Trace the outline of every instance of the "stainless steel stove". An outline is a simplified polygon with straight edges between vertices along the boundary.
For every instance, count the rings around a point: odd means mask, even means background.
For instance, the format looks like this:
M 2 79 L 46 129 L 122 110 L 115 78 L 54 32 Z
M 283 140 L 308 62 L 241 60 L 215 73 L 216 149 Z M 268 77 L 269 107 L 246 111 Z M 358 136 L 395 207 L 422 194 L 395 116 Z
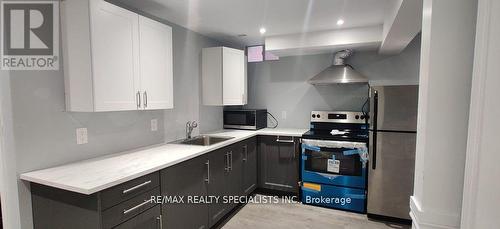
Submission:
M 326 207 L 362 213 L 366 212 L 367 161 L 368 159 L 368 131 L 367 115 L 361 112 L 329 111 L 312 111 L 311 115 L 310 130 L 302 136 L 302 159 L 301 163 L 302 185 L 302 202 L 306 204 L 318 205 Z M 331 200 L 328 202 L 314 201 L 317 199 L 326 199 Z

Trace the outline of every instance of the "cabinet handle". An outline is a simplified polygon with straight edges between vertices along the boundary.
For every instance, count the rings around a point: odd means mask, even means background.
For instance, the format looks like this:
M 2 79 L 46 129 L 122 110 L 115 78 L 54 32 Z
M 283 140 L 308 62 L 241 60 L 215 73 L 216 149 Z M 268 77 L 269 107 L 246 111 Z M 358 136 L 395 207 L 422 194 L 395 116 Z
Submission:
M 143 183 L 130 188 L 129 189 L 123 190 L 123 194 L 126 194 L 135 190 L 143 187 L 149 185 L 152 181 L 150 180 L 148 181 L 147 181 Z
M 291 140 L 282 140 L 281 141 L 280 136 L 277 136 L 276 142 L 287 143 L 295 143 L 295 140 L 294 142 L 293 138 L 293 136 Z
M 205 180 L 208 185 L 210 182 L 210 163 L 208 162 L 210 162 L 208 159 L 206 163 L 205 163 L 207 167 L 207 178 Z
M 296 158 L 295 152 L 296 150 L 296 142 L 292 136 L 291 140 L 282 140 L 281 141 L 280 136 L 277 136 L 276 142 L 283 143 L 293 143 L 293 151 L 291 151 L 291 158 L 294 159 Z
M 147 108 L 148 104 L 147 92 L 145 90 L 144 95 L 144 107 Z
M 224 170 L 227 171 L 228 171 L 229 167 L 229 153 L 226 153 L 225 156 L 225 166 Z
M 157 219 L 159 223 L 157 224 L 159 225 L 159 229 L 163 229 L 162 220 L 162 215 L 161 214 L 155 219 Z
M 139 90 L 136 94 L 136 100 L 137 108 L 140 108 L 141 106 L 141 101 L 140 94 Z
M 244 154 L 243 162 L 246 162 L 247 161 L 248 153 L 248 146 L 246 145 L 243 146 Z
M 232 151 L 231 151 L 228 153 L 229 157 L 229 168 L 228 166 L 229 171 L 232 171 L 232 157 L 233 159 L 232 155 Z
M 150 203 L 150 200 L 145 200 L 144 202 L 133 207 L 128 209 L 123 210 L 123 214 L 125 215 L 130 213 L 131 212 L 135 211 L 146 205 Z

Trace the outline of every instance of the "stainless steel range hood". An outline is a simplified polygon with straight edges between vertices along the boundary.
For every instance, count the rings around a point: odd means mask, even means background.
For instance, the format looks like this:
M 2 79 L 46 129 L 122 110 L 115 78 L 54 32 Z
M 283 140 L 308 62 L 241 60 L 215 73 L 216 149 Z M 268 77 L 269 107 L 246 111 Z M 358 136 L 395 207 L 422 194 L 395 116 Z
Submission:
M 348 49 L 337 52 L 334 55 L 334 61 L 333 65 L 324 70 L 307 81 L 311 84 L 316 85 L 343 84 L 348 83 L 368 83 L 368 79 L 364 76 L 358 72 L 354 70 L 352 66 L 345 64 L 345 59 L 352 55 L 352 50 Z

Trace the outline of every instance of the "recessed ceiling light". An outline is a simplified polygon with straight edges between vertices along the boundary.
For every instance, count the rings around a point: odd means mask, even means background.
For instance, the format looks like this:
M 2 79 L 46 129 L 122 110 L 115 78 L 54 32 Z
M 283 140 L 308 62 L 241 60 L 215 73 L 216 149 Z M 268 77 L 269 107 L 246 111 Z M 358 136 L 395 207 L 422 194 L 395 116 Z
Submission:
M 337 22 L 337 25 L 343 25 L 344 24 L 344 20 L 343 19 L 339 19 Z
M 259 34 L 263 34 L 266 33 L 266 29 L 263 27 L 261 27 L 259 31 L 261 33 Z

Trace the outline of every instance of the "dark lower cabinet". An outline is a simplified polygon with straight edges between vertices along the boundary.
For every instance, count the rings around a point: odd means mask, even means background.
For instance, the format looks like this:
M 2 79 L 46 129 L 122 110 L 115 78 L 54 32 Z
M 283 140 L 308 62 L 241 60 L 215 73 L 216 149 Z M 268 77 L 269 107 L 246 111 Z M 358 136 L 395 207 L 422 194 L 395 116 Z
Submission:
M 243 142 L 239 142 L 230 146 L 229 159 L 230 166 L 228 172 L 226 184 L 227 192 L 228 193 L 227 197 L 238 197 L 244 195 L 242 190 L 243 170 L 242 154 L 243 150 Z M 234 201 L 229 201 L 231 202 L 229 205 L 230 210 L 238 205 L 238 203 Z
M 166 228 L 195 228 L 199 229 L 208 228 L 208 204 L 202 204 L 188 203 L 188 196 L 207 196 L 207 189 L 210 164 L 207 156 L 200 156 L 168 168 L 161 171 L 161 184 L 162 196 L 171 197 L 183 197 L 183 203 L 165 203 L 162 205 L 163 219 L 163 225 Z
M 63 229 L 67 228 L 78 229 L 109 229 L 113 228 L 156 229 L 161 229 L 160 218 L 160 208 L 159 204 L 151 202 L 151 196 L 160 196 L 159 175 L 158 171 L 150 174 L 90 195 L 86 195 L 41 185 L 31 182 L 31 186 L 34 229 Z
M 258 141 L 259 167 L 259 187 L 267 189 L 287 192 L 298 193 L 299 189 L 298 183 L 299 181 L 299 144 L 300 146 L 299 138 L 282 136 L 259 136 Z
M 241 144 L 242 150 L 242 157 L 241 155 L 242 164 L 241 187 L 243 195 L 248 195 L 252 193 L 257 187 L 257 142 L 256 138 L 252 138 L 245 141 Z
M 112 228 L 121 223 L 129 220 L 135 217 L 146 210 L 153 207 L 158 204 L 151 202 L 151 196 L 158 196 L 161 188 L 157 187 L 152 190 L 139 195 L 136 197 L 119 204 L 103 211 L 101 215 L 102 215 L 102 224 L 103 228 Z
M 161 210 L 159 205 L 156 206 L 135 217 L 113 228 L 116 229 L 162 229 L 164 228 L 162 222 Z
M 185 202 L 180 204 L 170 203 L 162 205 L 163 221 L 163 225 L 167 228 L 191 228 L 196 229 L 209 228 L 215 225 L 223 218 L 237 205 L 234 201 L 228 203 L 227 201 L 230 196 L 237 196 L 246 195 L 252 192 L 256 186 L 257 169 L 256 138 L 251 138 L 214 151 L 165 169 L 161 171 L 161 188 L 163 196 L 182 196 Z M 189 196 L 206 196 L 219 198 L 217 200 L 211 199 L 212 202 L 207 204 L 193 204 L 187 203 Z
M 217 223 L 229 210 L 229 205 L 224 202 L 223 198 L 229 194 L 229 191 L 227 187 L 227 183 L 229 175 L 229 152 L 230 154 L 229 146 L 215 151 L 208 154 L 208 158 L 210 163 L 210 172 L 208 190 L 208 195 L 210 196 L 219 197 L 218 201 L 209 205 L 208 211 L 209 219 L 209 226 L 211 227 Z

